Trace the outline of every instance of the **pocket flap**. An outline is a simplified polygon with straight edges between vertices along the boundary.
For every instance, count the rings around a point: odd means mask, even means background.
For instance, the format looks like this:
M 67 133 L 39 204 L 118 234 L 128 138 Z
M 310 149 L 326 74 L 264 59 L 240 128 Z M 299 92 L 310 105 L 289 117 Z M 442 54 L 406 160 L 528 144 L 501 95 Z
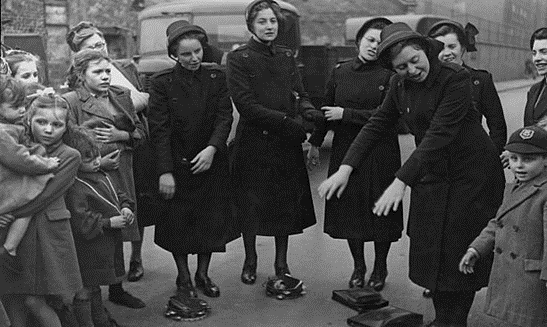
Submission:
M 542 268 L 542 261 L 540 260 L 529 259 L 525 259 L 524 262 L 524 270 L 527 271 L 540 271 Z
M 60 220 L 69 219 L 71 216 L 69 210 L 65 209 L 51 209 L 53 210 L 49 210 L 45 213 L 49 221 L 56 221 Z

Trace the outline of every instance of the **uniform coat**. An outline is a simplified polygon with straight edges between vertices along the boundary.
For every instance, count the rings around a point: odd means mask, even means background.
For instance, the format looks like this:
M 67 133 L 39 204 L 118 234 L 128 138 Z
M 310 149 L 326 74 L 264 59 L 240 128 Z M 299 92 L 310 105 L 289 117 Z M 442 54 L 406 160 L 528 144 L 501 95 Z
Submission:
M 466 251 L 468 245 L 495 215 L 503 196 L 504 175 L 497 151 L 477 119 L 478 112 L 472 108 L 469 72 L 465 68 L 451 63 L 441 63 L 435 58 L 430 60 L 430 70 L 426 80 L 421 83 L 414 83 L 397 75 L 392 78 L 388 94 L 380 109 L 363 128 L 350 148 L 343 163 L 355 167 L 389 131 L 388 127 L 395 125 L 401 115 L 416 139 L 417 148 L 394 175 L 412 188 L 407 232 L 410 238 L 409 273 L 413 282 L 427 289 L 445 291 L 468 291 L 477 290 L 487 285 L 490 267 L 488 260 L 484 260 L 473 275 L 464 275 L 458 271 L 459 260 Z
M 486 297 L 485 308 L 485 313 L 507 322 L 520 326 L 532 327 L 539 326 L 547 326 L 547 173 L 544 173 L 533 180 L 522 184 L 515 183 L 506 185 L 503 203 L 496 216 L 472 243 L 470 247 L 475 248 L 483 256 L 487 256 L 494 250 L 494 260 Z
M 87 287 L 117 283 L 119 278 L 124 276 L 125 272 L 121 229 L 110 227 L 110 217 L 120 216 L 122 207 L 134 210 L 134 203 L 122 192 L 116 189 L 112 181 L 104 171 L 90 173 L 79 172 L 75 182 L 65 196 L 67 207 L 71 214 L 71 225 L 75 242 L 83 284 Z
M 484 70 L 475 69 L 464 64 L 463 66 L 469 71 L 471 75 L 473 103 L 481 114 L 480 121 L 482 124 L 482 116 L 486 117 L 486 123 L 488 127 L 491 140 L 498 150 L 499 155 L 504 151 L 504 147 L 507 141 L 507 127 L 500 98 L 494 85 L 492 75 L 488 72 Z
M 120 151 L 119 158 L 119 169 L 107 171 L 110 177 L 114 179 L 115 183 L 134 201 L 135 197 L 135 184 L 133 174 L 133 151 L 137 147 L 145 140 L 147 135 L 145 127 L 138 117 L 135 110 L 130 97 L 130 92 L 128 89 L 116 86 L 110 86 L 108 93 L 108 98 L 110 102 L 115 108 L 119 115 L 123 116 L 135 129 L 132 131 L 128 131 L 130 135 L 130 140 L 125 142 L 116 142 L 115 144 Z M 82 86 L 62 96 L 69 102 L 71 113 L 71 121 L 77 125 L 84 125 L 88 122 L 94 120 L 102 120 L 114 124 L 115 118 L 104 105 Z M 134 223 L 123 230 L 124 241 L 135 241 L 140 239 L 140 235 L 138 229 L 138 222 L 134 220 Z
M 13 276 L 0 276 L 0 288 L 4 294 L 59 295 L 67 305 L 73 302 L 75 293 L 83 288 L 74 241 L 70 224 L 70 213 L 66 208 L 64 196 L 74 181 L 81 162 L 79 152 L 65 145 L 60 142 L 47 148 L 48 156 L 60 158 L 60 165 L 55 172 L 55 176 L 50 180 L 41 194 L 23 208 L 11 213 L 16 217 L 23 217 L 32 216 L 29 226 L 17 250 L 17 256 L 23 268 L 23 275 Z
M 334 197 L 326 202 L 324 232 L 335 238 L 356 239 L 382 242 L 399 240 L 403 227 L 402 207 L 387 217 L 379 217 L 371 213 L 374 203 L 393 180 L 395 172 L 400 168 L 401 162 L 397 131 L 392 128 L 391 134 L 381 141 L 353 172 L 350 180 L 341 198 Z M 392 72 L 383 68 L 376 62 L 364 62 L 358 58 L 339 64 L 333 70 L 331 76 L 326 85 L 325 106 L 340 106 L 344 108 L 342 120 L 327 123 L 323 128 L 316 128 L 308 142 L 315 146 L 320 146 L 328 130 L 334 130 L 334 135 L 330 157 L 329 176 L 337 171 L 349 147 L 363 126 L 381 103 L 387 92 Z
M 202 66 L 195 72 L 190 71 L 177 64 L 173 68 L 162 71 L 154 76 L 151 83 L 149 104 L 150 108 L 149 122 L 152 142 L 157 162 L 157 176 L 167 173 L 174 173 L 176 189 L 174 198 L 171 202 L 171 212 L 156 222 L 155 241 L 160 247 L 175 253 L 193 253 L 224 252 L 231 231 L 232 217 L 230 198 L 228 163 L 226 141 L 233 121 L 231 104 L 226 85 L 226 74 L 216 65 L 209 67 Z M 195 175 L 190 172 L 190 161 L 210 144 L 217 149 L 212 165 L 209 170 Z
M 303 89 L 299 73 L 291 50 L 274 44 L 270 47 L 253 39 L 246 44 L 229 53 L 227 58 L 228 86 L 231 96 L 240 115 L 233 147 L 232 176 L 241 231 L 266 236 L 282 236 L 299 233 L 316 222 L 310 187 L 300 140 L 289 134 L 284 125 L 284 117 L 295 118 L 302 108 L 312 108 Z M 300 96 L 300 106 L 295 105 L 294 91 Z
M 545 78 L 537 83 L 533 85 L 530 89 L 527 94 L 527 100 L 524 113 L 524 126 L 528 126 L 533 125 L 539 122 L 547 113 L 547 90 L 545 90 L 542 97 L 538 103 L 538 98 L 540 95 L 541 90 L 543 85 L 547 84 L 546 78 Z

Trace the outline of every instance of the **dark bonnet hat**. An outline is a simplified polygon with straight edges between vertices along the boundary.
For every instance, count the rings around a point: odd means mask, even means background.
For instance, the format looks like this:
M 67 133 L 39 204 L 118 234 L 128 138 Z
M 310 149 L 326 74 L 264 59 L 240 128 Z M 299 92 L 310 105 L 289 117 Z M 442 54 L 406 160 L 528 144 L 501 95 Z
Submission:
M 436 58 L 440 52 L 444 47 L 443 43 L 432 38 L 426 37 L 419 33 L 414 31 L 405 23 L 398 22 L 387 26 L 381 31 L 381 42 L 378 47 L 377 54 L 379 62 L 384 68 L 392 69 L 389 50 L 391 47 L 402 41 L 413 39 L 417 40 L 423 46 L 427 56 L 430 61 Z
M 247 26 L 248 30 L 252 32 L 252 23 L 250 20 L 250 14 L 253 8 L 257 5 L 261 3 L 266 3 L 270 6 L 275 6 L 279 9 L 280 9 L 279 5 L 276 1 L 272 0 L 254 0 L 248 4 L 245 10 L 245 19 Z M 279 16 L 278 19 L 280 18 Z
M 536 39 L 536 34 L 542 32 L 546 34 L 547 34 L 547 27 L 541 27 L 533 32 L 531 37 L 530 40 L 530 47 L 531 51 L 533 48 L 533 44 Z
M 374 23 L 384 23 L 387 25 L 389 25 L 393 23 L 392 21 L 386 18 L 382 17 L 377 17 L 366 21 L 363 24 L 357 32 L 355 39 L 355 42 L 358 47 L 360 42 L 360 41 L 364 35 Z
M 193 32 L 203 34 L 205 39 L 201 40 L 206 43 L 208 42 L 207 35 L 204 29 L 199 26 L 195 25 L 191 25 L 188 21 L 184 20 L 179 20 L 172 23 L 168 26 L 166 31 L 167 39 L 167 47 L 169 52 L 169 50 L 175 41 L 176 42 L 178 38 L 187 33 Z
M 443 26 L 450 26 L 457 31 L 459 40 L 463 40 L 462 45 L 469 52 L 473 52 L 477 51 L 476 44 L 475 36 L 479 33 L 478 29 L 471 23 L 467 23 L 465 27 L 459 23 L 451 20 L 443 20 L 438 22 L 437 22 L 431 26 L 428 32 L 428 36 L 432 36 L 437 30 Z

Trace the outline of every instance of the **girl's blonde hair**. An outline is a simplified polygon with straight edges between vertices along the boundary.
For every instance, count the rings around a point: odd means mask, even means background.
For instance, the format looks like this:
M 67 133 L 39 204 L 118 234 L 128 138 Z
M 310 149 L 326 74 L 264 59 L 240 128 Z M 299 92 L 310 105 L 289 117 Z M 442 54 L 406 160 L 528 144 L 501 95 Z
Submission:
M 0 104 L 5 103 L 9 103 L 17 107 L 24 105 L 25 100 L 26 92 L 25 88 L 23 84 L 10 76 L 2 75 L 0 77 Z

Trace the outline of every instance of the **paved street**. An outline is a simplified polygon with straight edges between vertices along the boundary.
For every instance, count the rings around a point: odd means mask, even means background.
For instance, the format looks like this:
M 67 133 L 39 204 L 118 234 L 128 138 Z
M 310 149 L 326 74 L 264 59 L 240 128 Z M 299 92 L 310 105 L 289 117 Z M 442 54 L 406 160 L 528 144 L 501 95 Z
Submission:
M 351 258 L 345 241 L 335 240 L 322 233 L 324 203 L 315 195 L 314 199 L 318 224 L 306 230 L 304 234 L 290 237 L 289 265 L 294 275 L 303 279 L 308 287 L 308 295 L 295 300 L 280 301 L 264 296 L 265 291 L 261 284 L 273 273 L 273 239 L 265 237 L 258 238 L 259 264 L 257 285 L 251 286 L 241 284 L 239 277 L 244 256 L 241 238 L 230 243 L 225 254 L 215 254 L 211 266 L 210 275 L 221 288 L 222 296 L 217 299 L 207 299 L 213 307 L 212 315 L 200 322 L 191 323 L 196 326 L 311 326 L 347 326 L 346 319 L 357 313 L 329 299 L 333 290 L 345 288 L 352 269 Z M 125 287 L 147 303 L 147 307 L 141 310 L 126 309 L 106 302 L 115 317 L 125 326 L 177 326 L 189 323 L 175 322 L 165 319 L 162 314 L 167 299 L 175 290 L 174 282 L 176 274 L 174 263 L 169 253 L 155 246 L 153 242 L 153 226 L 146 230 L 144 252 L 145 276 L 139 283 L 125 283 Z M 421 296 L 422 289 L 408 281 L 408 240 L 406 236 L 393 246 L 389 259 L 389 274 L 383 294 L 393 305 L 421 313 L 429 320 L 433 318 L 432 302 Z M 511 88 L 529 85 L 531 81 L 520 81 L 509 83 L 498 83 L 498 90 L 507 90 L 500 94 L 510 133 L 522 125 L 522 112 L 525 104 L 527 87 L 516 89 Z M 485 289 L 476 298 L 469 326 L 494 326 L 481 313 Z M 311 185 L 314 192 L 321 181 L 326 178 L 327 150 L 323 150 L 322 168 L 311 173 Z M 414 149 L 412 136 L 400 136 L 403 159 Z M 373 244 L 367 244 L 367 265 L 371 268 L 373 260 Z M 406 214 L 408 207 L 408 194 L 404 204 Z M 192 271 L 195 266 L 195 256 L 191 261 Z M 130 248 L 126 243 L 126 257 Z

